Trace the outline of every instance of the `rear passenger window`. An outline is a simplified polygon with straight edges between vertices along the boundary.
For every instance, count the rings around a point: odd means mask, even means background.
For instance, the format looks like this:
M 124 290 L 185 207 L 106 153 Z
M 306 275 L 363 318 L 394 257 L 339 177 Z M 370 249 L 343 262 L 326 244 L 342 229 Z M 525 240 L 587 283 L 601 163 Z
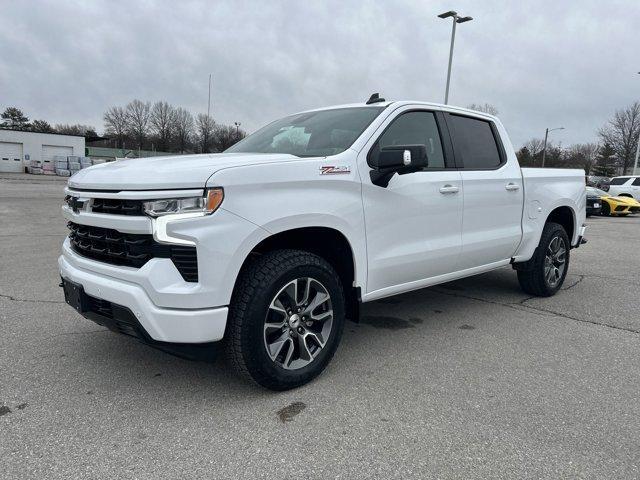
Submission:
M 636 177 L 632 184 L 632 185 L 636 186 L 640 186 L 640 177 Z
M 455 152 L 457 158 L 461 157 L 462 162 L 465 169 L 474 169 L 497 168 L 501 163 L 501 159 L 499 151 L 490 123 L 487 121 L 461 116 L 450 114 L 447 122 L 450 128 Z
M 610 182 L 610 185 L 622 185 L 626 183 L 629 179 L 628 177 L 619 177 L 615 178 L 612 178 Z
M 371 158 L 379 153 L 382 147 L 397 145 L 425 145 L 428 159 L 428 168 L 445 168 L 444 157 L 438 127 L 433 113 L 424 111 L 414 111 L 405 113 L 395 119 L 380 137 L 372 149 L 370 155 Z

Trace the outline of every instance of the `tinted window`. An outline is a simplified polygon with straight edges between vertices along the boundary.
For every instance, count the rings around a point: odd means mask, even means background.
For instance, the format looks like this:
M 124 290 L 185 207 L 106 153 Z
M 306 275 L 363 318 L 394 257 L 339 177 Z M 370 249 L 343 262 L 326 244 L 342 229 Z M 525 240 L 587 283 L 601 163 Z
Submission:
M 457 159 L 460 156 L 465 169 L 471 169 L 494 168 L 500 165 L 501 161 L 498 147 L 496 143 L 490 123 L 486 121 L 455 115 L 449 115 L 447 122 L 450 128 L 455 151 Z
M 358 107 L 324 110 L 304 113 L 295 115 L 273 122 L 226 150 L 226 152 L 261 153 L 279 153 L 290 154 L 303 157 L 314 156 L 328 156 L 340 153 L 350 147 L 365 129 L 378 115 L 386 107 Z
M 428 159 L 428 168 L 445 168 L 444 157 L 438 127 L 433 113 L 429 112 L 409 112 L 401 115 L 392 122 L 378 140 L 372 149 L 371 156 L 377 155 L 382 147 L 397 145 L 425 145 Z
M 628 177 L 619 177 L 615 178 L 612 178 L 610 182 L 610 185 L 622 185 L 626 183 L 629 179 Z
M 632 184 L 632 185 L 636 186 L 640 186 L 640 177 L 636 177 Z

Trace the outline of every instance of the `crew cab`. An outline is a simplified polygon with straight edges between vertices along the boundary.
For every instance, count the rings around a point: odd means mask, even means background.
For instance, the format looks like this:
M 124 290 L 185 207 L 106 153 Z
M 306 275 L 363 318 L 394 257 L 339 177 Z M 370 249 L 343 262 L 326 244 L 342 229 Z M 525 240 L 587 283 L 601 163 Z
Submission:
M 234 368 L 264 387 L 281 390 L 297 387 L 313 379 L 325 368 L 337 348 L 346 318 L 357 321 L 359 304 L 512 265 L 524 292 L 547 297 L 558 292 L 567 274 L 571 248 L 581 246 L 585 232 L 585 176 L 582 170 L 520 168 L 505 128 L 495 116 L 450 106 L 412 101 L 386 101 L 374 94 L 368 102 L 306 111 L 275 121 L 221 153 L 123 160 L 83 169 L 69 179 L 62 211 L 70 230 L 58 262 L 66 301 L 87 318 L 153 346 L 179 354 L 210 353 L 221 345 Z

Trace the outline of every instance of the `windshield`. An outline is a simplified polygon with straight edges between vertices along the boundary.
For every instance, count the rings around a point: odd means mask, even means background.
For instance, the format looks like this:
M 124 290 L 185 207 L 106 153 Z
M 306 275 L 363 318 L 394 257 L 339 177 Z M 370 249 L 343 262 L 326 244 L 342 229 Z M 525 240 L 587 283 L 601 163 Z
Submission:
M 602 190 L 592 187 L 587 187 L 587 192 L 589 195 L 602 196 L 608 196 L 610 195 L 606 192 Z
M 349 148 L 361 134 L 385 107 L 356 107 L 325 110 L 298 114 L 281 119 L 274 122 L 254 133 L 225 151 L 232 153 L 277 153 L 290 154 L 302 157 L 323 156 L 331 156 L 342 152 Z

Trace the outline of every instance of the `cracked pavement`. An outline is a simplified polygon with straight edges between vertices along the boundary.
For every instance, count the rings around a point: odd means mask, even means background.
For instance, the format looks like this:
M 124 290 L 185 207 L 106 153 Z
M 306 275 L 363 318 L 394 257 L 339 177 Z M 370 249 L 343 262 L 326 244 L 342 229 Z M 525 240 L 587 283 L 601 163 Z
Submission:
M 640 474 L 640 314 L 640 218 L 588 218 L 588 244 L 572 252 L 569 275 L 561 293 L 551 298 L 528 297 L 519 290 L 515 273 L 509 268 L 364 305 L 360 324 L 347 323 L 343 342 L 326 372 L 310 385 L 283 394 L 265 391 L 236 378 L 221 361 L 211 364 L 184 361 L 112 333 L 80 317 L 62 301 L 56 261 L 66 228 L 59 211 L 63 185 L 58 179 L 0 175 L 0 326 L 0 460 L 4 478 L 319 478 L 639 478 Z

